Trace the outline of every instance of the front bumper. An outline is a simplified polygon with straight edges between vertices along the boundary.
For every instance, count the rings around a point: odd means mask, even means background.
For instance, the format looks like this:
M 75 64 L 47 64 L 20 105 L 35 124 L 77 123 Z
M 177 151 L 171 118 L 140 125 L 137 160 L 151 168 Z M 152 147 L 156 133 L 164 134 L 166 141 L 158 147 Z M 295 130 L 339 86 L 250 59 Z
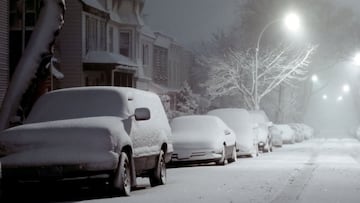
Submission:
M 24 161 L 22 154 L 14 154 L 1 158 L 0 162 L 2 162 L 2 178 L 9 180 L 29 181 L 52 180 L 56 180 L 84 178 L 105 174 L 111 174 L 116 169 L 119 158 L 118 154 L 111 152 L 94 153 L 88 152 L 87 154 L 82 156 L 78 154 L 73 154 L 71 158 L 65 154 L 59 158 L 51 157 L 54 158 L 50 162 L 46 161 L 52 154 L 48 154 L 41 157 L 29 157 L 27 161 Z
M 203 163 L 217 161 L 221 159 L 222 157 L 222 152 L 217 152 L 209 150 L 201 150 L 197 151 L 194 151 L 190 152 L 182 151 L 174 152 L 172 155 L 172 157 L 171 162 L 174 163 Z

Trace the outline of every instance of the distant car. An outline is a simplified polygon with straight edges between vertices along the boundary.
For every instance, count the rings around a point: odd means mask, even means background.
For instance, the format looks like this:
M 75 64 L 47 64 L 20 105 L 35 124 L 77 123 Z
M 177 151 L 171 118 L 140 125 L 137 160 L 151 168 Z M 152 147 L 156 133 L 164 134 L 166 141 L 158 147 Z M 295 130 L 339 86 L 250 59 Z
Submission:
M 301 124 L 303 129 L 304 137 L 304 139 L 309 140 L 307 139 L 311 139 L 314 135 L 314 129 L 311 127 L 305 124 Z
M 272 140 L 272 142 L 273 146 L 278 147 L 282 147 L 283 143 L 282 134 L 283 133 L 281 129 L 276 126 L 278 125 L 273 125 L 269 128 Z
M 275 125 L 277 129 L 278 129 L 283 133 L 281 134 L 282 138 L 283 144 L 294 144 L 295 142 L 295 138 L 296 138 L 294 130 L 288 125 L 284 124 L 280 125 Z
M 215 162 L 220 165 L 226 164 L 227 161 L 232 162 L 236 161 L 235 135 L 233 131 L 220 119 L 218 117 L 206 115 L 192 115 L 188 116 L 183 116 L 175 118 L 170 123 L 172 131 L 174 151 L 171 159 L 172 163 L 202 163 Z
M 254 131 L 255 126 L 252 121 L 250 115 L 247 110 L 238 108 L 224 108 L 222 109 L 216 109 L 208 112 L 207 114 L 216 116 L 223 120 L 234 132 L 236 136 L 236 147 L 238 156 L 258 156 L 258 142 L 257 135 Z
M 299 142 L 298 143 L 303 141 L 304 139 L 304 135 L 303 126 L 301 124 L 295 123 L 290 123 L 289 126 L 294 130 L 295 134 L 295 142 Z
M 256 129 L 258 137 L 258 145 L 259 151 L 266 152 L 270 152 L 273 150 L 272 145 L 272 140 L 271 135 L 269 131 L 269 128 L 272 124 L 272 122 L 270 122 L 265 112 L 261 110 L 257 111 L 249 111 L 250 114 L 253 122 L 257 127 Z
M 3 184 L 19 181 L 30 181 L 75 179 L 101 175 L 118 193 L 129 195 L 132 186 L 136 186 L 136 176 L 149 177 L 152 186 L 166 184 L 166 167 L 165 163 L 170 161 L 173 148 L 169 139 L 171 131 L 162 103 L 156 94 L 131 88 L 109 87 L 82 87 L 54 91 L 46 94 L 37 101 L 24 125 L 5 130 L 0 135 L 0 160 L 2 167 Z

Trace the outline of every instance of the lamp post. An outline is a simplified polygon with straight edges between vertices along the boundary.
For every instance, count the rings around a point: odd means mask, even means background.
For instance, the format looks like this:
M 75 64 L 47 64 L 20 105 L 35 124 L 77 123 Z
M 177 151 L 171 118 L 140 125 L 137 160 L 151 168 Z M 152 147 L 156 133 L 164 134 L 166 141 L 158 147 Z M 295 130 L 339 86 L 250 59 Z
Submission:
M 286 15 L 284 19 L 277 19 L 266 24 L 260 33 L 258 37 L 257 44 L 255 52 L 255 75 L 254 80 L 255 78 L 254 85 L 254 89 L 255 93 L 254 97 L 256 108 L 257 111 L 259 107 L 258 104 L 258 67 L 259 65 L 258 58 L 260 46 L 261 41 L 262 37 L 266 30 L 274 24 L 283 21 L 288 30 L 293 31 L 293 32 L 298 30 L 300 27 L 300 20 L 298 16 L 294 13 L 290 13 Z

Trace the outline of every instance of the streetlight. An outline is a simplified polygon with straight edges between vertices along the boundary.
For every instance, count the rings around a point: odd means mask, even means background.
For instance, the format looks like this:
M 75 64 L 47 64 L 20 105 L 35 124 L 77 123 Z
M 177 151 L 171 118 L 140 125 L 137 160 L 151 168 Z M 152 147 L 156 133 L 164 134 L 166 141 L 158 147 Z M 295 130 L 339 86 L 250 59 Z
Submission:
M 313 76 L 312 74 L 311 80 L 314 82 L 318 82 L 318 77 L 315 73 Z
M 358 53 L 354 56 L 353 61 L 354 65 L 359 66 L 360 66 L 360 53 Z
M 255 52 L 255 82 L 254 80 L 255 100 L 257 104 L 258 100 L 258 83 L 257 79 L 258 75 L 258 57 L 260 45 L 261 40 L 264 33 L 270 26 L 276 23 L 283 21 L 287 29 L 293 32 L 297 31 L 300 27 L 300 19 L 298 15 L 292 12 L 286 15 L 284 19 L 277 19 L 266 24 L 260 33 L 257 42 L 257 44 Z
M 340 95 L 337 99 L 338 102 L 342 101 L 343 99 L 342 95 L 341 97 Z
M 291 31 L 295 31 L 299 30 L 300 26 L 300 19 L 298 15 L 294 13 L 290 13 L 285 17 L 284 22 L 287 28 Z
M 350 90 L 350 86 L 348 84 L 344 84 L 346 85 L 343 85 L 343 92 L 348 93 Z
M 329 97 L 325 94 L 322 96 L 323 100 L 327 100 L 328 98 Z

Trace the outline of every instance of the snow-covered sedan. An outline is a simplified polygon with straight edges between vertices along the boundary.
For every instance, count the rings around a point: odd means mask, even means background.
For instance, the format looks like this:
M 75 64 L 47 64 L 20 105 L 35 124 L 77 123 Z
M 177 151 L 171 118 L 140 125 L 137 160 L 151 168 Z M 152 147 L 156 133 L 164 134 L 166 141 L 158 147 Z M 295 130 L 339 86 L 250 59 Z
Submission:
M 271 134 L 272 142 L 273 146 L 278 147 L 282 147 L 283 143 L 282 134 L 283 133 L 281 129 L 276 125 L 272 125 L 269 129 L 269 130 Z
M 109 87 L 82 87 L 54 91 L 46 94 L 37 101 L 24 125 L 4 130 L 0 135 L 0 159 L 4 184 L 21 181 L 59 180 L 73 178 L 87 178 L 101 175 L 118 192 L 125 195 L 129 195 L 132 186 L 136 186 L 136 176 L 148 176 L 152 186 L 166 184 L 166 162 L 170 161 L 173 148 L 169 139 L 171 131 L 162 103 L 156 94 L 131 88 Z
M 254 131 L 255 126 L 252 121 L 250 115 L 247 110 L 238 108 L 224 108 L 222 109 L 217 109 L 209 111 L 207 114 L 216 116 L 223 120 L 234 132 L 236 136 L 236 147 L 238 156 L 258 156 L 258 144 L 257 135 Z
M 295 142 L 296 136 L 294 131 L 290 126 L 285 124 L 280 124 L 282 125 L 276 125 L 276 128 L 280 130 L 283 133 L 281 134 L 282 138 L 283 144 L 294 144 Z
M 271 135 L 269 129 L 272 125 L 272 122 L 270 122 L 265 112 L 261 110 L 257 110 L 259 111 L 249 111 L 250 114 L 252 119 L 253 123 L 257 125 L 256 132 L 257 130 L 258 141 L 258 145 L 259 151 L 266 152 L 270 152 L 273 150 L 272 145 L 272 140 Z
M 202 163 L 215 162 L 220 165 L 226 164 L 227 161 L 232 162 L 236 161 L 235 133 L 220 119 L 218 117 L 206 115 L 192 115 L 190 116 L 183 116 L 175 118 L 170 123 L 172 131 L 174 150 L 171 161 L 174 163 Z

